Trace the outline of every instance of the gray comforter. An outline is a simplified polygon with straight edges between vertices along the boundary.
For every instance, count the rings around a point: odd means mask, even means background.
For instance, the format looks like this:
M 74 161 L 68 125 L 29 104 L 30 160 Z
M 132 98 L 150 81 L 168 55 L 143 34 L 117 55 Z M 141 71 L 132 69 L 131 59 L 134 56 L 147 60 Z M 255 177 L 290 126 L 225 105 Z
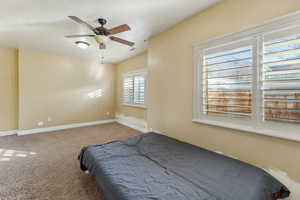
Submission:
M 106 200 L 271 200 L 274 193 L 282 198 L 289 196 L 289 192 L 286 187 L 267 173 L 260 169 L 237 160 L 164 136 L 153 133 L 150 133 L 130 138 L 125 140 L 99 145 L 85 147 L 82 151 L 80 158 L 81 166 L 83 170 L 89 170 L 91 174 L 95 176 L 97 182 L 100 186 Z

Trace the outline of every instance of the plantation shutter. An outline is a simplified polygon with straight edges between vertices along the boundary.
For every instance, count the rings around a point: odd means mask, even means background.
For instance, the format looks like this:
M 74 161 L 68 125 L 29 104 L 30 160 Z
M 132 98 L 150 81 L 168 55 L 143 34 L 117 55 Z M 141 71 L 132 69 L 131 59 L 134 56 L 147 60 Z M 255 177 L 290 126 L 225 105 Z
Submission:
M 222 37 L 217 37 L 194 45 L 194 59 L 195 63 L 194 70 L 193 111 L 193 122 L 223 127 L 277 137 L 291 140 L 300 141 L 300 135 L 299 133 L 300 123 L 300 15 L 299 13 L 279 18 L 263 24 L 238 32 L 229 34 Z
M 143 75 L 138 75 L 134 76 L 134 104 L 141 105 L 145 105 L 145 75 L 141 74 Z
M 203 55 L 202 74 L 203 87 L 202 104 L 202 110 L 204 114 L 224 117 L 243 118 L 251 118 L 252 112 L 252 85 L 253 63 L 253 45 L 249 42 L 237 43 L 239 44 L 230 45 L 224 48 L 217 48 L 209 50 L 205 50 Z
M 300 33 L 300 29 L 296 30 L 288 31 L 277 33 L 272 33 L 264 37 L 263 76 L 263 111 L 264 120 L 269 121 L 296 123 L 300 123 Z
M 128 105 L 135 106 L 140 106 L 144 107 L 145 106 L 146 96 L 146 84 L 147 74 L 145 70 L 142 71 L 132 72 L 127 73 L 123 75 L 123 103 Z
M 126 76 L 125 78 L 124 76 L 123 85 L 123 103 L 128 104 L 132 104 L 133 102 L 134 87 L 134 83 L 133 76 Z

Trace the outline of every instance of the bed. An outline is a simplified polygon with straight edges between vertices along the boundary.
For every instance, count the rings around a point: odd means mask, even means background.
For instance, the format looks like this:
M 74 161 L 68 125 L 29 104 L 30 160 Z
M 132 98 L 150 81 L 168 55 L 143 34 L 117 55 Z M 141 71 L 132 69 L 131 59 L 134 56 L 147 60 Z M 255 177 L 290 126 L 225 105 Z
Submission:
M 119 141 L 98 145 L 92 145 L 83 148 L 79 156 L 81 169 L 84 171 L 88 170 L 95 178 L 96 182 L 100 187 L 103 192 L 105 200 L 270 200 L 283 199 L 289 196 L 290 193 L 287 187 L 263 170 L 241 161 L 176 140 L 169 137 L 154 133 L 149 133 Z

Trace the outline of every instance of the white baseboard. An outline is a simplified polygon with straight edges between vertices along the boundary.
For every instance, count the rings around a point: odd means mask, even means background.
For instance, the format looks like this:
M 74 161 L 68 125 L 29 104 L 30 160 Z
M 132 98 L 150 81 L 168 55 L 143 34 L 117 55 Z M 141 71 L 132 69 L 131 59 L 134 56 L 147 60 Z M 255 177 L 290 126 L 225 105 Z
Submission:
M 97 125 L 111 123 L 116 122 L 116 120 L 114 119 L 110 120 L 103 120 L 90 122 L 78 123 L 71 124 L 65 125 L 55 126 L 43 128 L 32 129 L 28 130 L 18 130 L 17 132 L 18 136 L 26 135 L 31 134 L 39 133 L 50 132 L 55 131 L 68 129 L 82 127 Z
M 140 123 L 139 121 L 140 119 L 129 118 L 127 117 L 118 116 L 117 119 L 95 121 L 82 123 L 77 123 L 65 125 L 53 126 L 44 128 L 40 128 L 25 130 L 18 130 L 0 131 L 0 137 L 3 136 L 15 135 L 17 134 L 19 136 L 33 134 L 39 133 L 43 133 L 55 131 L 68 129 L 75 128 L 104 124 L 116 122 L 121 124 L 144 133 L 149 132 L 149 131 L 146 127 L 145 122 Z
M 147 124 L 146 120 L 133 117 L 130 117 L 120 114 L 117 113 L 116 116 L 116 122 L 117 122 L 123 125 L 139 131 L 144 133 L 149 132 L 148 127 L 147 129 Z
M 145 128 L 142 128 L 138 126 L 119 120 L 116 120 L 116 122 L 123 125 L 128 127 L 139 131 L 144 133 L 149 132 L 149 130 Z
M 4 136 L 15 135 L 17 134 L 18 130 L 9 130 L 7 131 L 0 131 L 0 136 Z

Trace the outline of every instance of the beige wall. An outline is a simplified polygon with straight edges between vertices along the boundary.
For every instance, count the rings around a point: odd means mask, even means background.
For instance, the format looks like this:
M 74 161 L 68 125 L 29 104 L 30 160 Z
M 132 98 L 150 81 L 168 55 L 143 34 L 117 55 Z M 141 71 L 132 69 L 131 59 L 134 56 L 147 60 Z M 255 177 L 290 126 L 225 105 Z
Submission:
M 193 61 L 193 56 L 192 43 L 199 42 L 224 34 L 238 31 L 251 26 L 256 25 L 273 18 L 291 13 L 300 9 L 300 0 L 224 0 L 224 1 L 158 35 L 150 40 L 148 51 L 148 113 L 147 115 L 149 127 L 155 130 L 162 131 L 171 136 L 190 143 L 209 149 L 223 152 L 260 167 L 271 168 L 277 168 L 288 173 L 294 180 L 300 181 L 300 143 L 238 131 L 200 124 L 192 123 Z
M 74 123 L 94 121 L 98 120 L 113 119 L 115 107 L 115 65 L 103 65 L 98 61 L 81 60 L 79 59 L 53 55 L 39 52 L 19 50 L 19 88 L 20 92 L 19 99 L 19 129 L 23 130 L 26 129 L 38 128 L 37 123 L 41 121 L 45 123 L 44 127 Z M 97 91 L 101 90 L 102 96 L 95 97 Z M 53 121 L 48 121 L 49 116 Z
M 137 56 L 131 58 L 117 65 L 117 70 L 116 77 L 117 75 L 116 92 L 116 103 L 117 103 L 116 107 L 116 111 L 119 115 L 123 115 L 142 119 L 146 119 L 146 114 L 147 112 L 145 108 L 140 108 L 122 105 L 122 96 L 123 92 L 122 79 L 123 81 L 122 75 L 125 73 L 134 71 L 147 68 L 147 61 L 148 57 L 147 56 L 147 52 L 145 52 Z
M 1 47 L 0 50 L 0 131 L 12 130 L 16 130 L 18 127 L 17 119 L 18 119 L 18 80 L 18 72 L 17 74 L 18 66 L 18 50 L 11 48 Z
M 1 97 L 0 110 L 0 130 L 16 129 L 18 108 L 17 63 L 20 62 L 19 69 L 20 100 L 19 123 L 20 129 L 27 129 L 36 128 L 39 121 L 44 121 L 46 126 L 57 125 L 113 118 L 112 114 L 115 108 L 114 87 L 114 74 L 117 74 L 116 101 L 116 111 L 125 115 L 141 118 L 147 118 L 150 127 L 156 130 L 162 131 L 171 136 L 212 150 L 221 151 L 261 167 L 270 168 L 277 168 L 288 173 L 294 180 L 300 181 L 299 165 L 300 161 L 300 143 L 228 129 L 192 123 L 193 54 L 192 47 L 193 42 L 201 42 L 216 36 L 240 30 L 263 22 L 269 19 L 296 11 L 300 9 L 300 0 L 225 0 L 215 6 L 181 23 L 151 39 L 149 43 L 148 53 L 137 56 L 119 64 L 115 72 L 114 65 L 100 65 L 98 61 L 94 62 L 21 50 L 17 60 L 18 50 L 6 48 L 0 48 L 0 92 Z M 146 115 L 146 110 L 122 106 L 121 101 L 122 97 L 121 74 L 126 72 L 146 67 L 148 58 L 148 109 Z M 103 97 L 91 98 L 88 94 L 101 88 Z M 52 122 L 47 122 L 48 117 L 52 118 Z M 105 114 L 110 111 L 110 116 Z

